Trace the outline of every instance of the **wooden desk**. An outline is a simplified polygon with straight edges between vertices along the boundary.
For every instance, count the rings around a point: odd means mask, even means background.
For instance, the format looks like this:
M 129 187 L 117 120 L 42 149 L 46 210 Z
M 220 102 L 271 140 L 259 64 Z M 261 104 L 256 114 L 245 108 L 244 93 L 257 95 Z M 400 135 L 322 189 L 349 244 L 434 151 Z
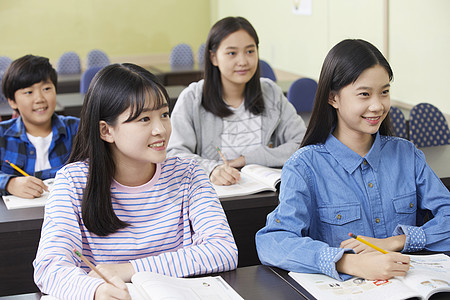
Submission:
M 445 145 L 441 146 L 436 146 L 419 148 L 424 152 L 427 162 L 436 174 L 450 191 L 450 145 Z
M 275 299 L 292 300 L 305 299 L 292 287 L 283 279 L 269 267 L 260 265 L 248 267 L 240 268 L 232 271 L 215 274 L 212 275 L 219 275 L 236 290 L 239 295 L 246 300 L 254 300 Z M 23 294 L 14 296 L 0 297 L 0 300 L 39 300 L 41 295 L 38 291 L 37 293 Z
M 167 62 L 162 64 L 157 64 L 149 66 L 147 69 L 159 77 L 165 86 L 180 85 L 184 85 L 186 86 L 193 82 L 198 81 L 203 78 L 203 74 L 204 70 L 196 64 L 192 67 L 184 68 L 172 68 Z
M 310 299 L 312 300 L 317 299 L 314 297 L 296 281 L 291 277 L 288 274 L 289 272 L 285 270 L 278 268 L 274 267 L 270 267 L 273 272 L 277 274 L 288 284 L 293 288 L 301 295 L 306 299 Z M 442 300 L 449 299 L 450 293 L 442 293 L 439 295 L 435 295 L 430 298 L 430 300 Z M 424 252 L 412 253 L 410 254 L 425 254 L 423 255 L 431 254 L 435 254 L 435 253 L 427 251 L 422 251 Z M 450 256 L 450 251 L 446 251 L 448 252 L 442 252 L 444 253 L 448 256 Z
M 79 93 L 80 91 L 80 85 L 81 73 L 79 74 L 58 74 L 57 81 L 57 93 L 59 94 L 72 93 Z
M 3 200 L 0 200 L 0 258 L 0 296 L 34 292 L 38 291 L 34 283 L 32 263 L 36 255 L 45 208 L 41 207 L 12 210 L 7 210 Z M 222 204 L 236 242 L 239 252 L 239 267 L 260 264 L 257 254 L 254 237 L 257 231 L 265 225 L 266 215 L 274 209 L 278 203 L 278 195 L 273 192 L 266 192 L 242 197 L 236 197 L 221 199 Z

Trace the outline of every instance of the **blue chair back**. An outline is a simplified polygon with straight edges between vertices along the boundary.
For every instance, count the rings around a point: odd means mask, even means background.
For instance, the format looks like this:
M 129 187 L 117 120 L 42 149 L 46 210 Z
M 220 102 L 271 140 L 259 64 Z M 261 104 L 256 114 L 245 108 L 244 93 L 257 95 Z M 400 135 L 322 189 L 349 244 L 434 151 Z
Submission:
M 419 103 L 411 109 L 409 120 L 409 124 L 410 140 L 418 147 L 424 147 L 450 144 L 450 130 L 447 122 L 442 112 L 434 106 L 428 103 Z
M 204 67 L 205 59 L 205 49 L 206 45 L 207 44 L 203 43 L 199 46 L 197 54 L 197 60 L 199 67 Z
M 315 97 L 317 89 L 317 83 L 314 79 L 308 78 L 300 78 L 293 82 L 289 88 L 287 93 L 287 97 L 289 101 L 293 104 L 296 109 L 297 113 L 304 112 L 311 112 L 313 109 Z
M 5 72 L 7 68 L 8 68 L 12 61 L 12 59 L 6 56 L 0 56 L 0 72 Z
M 85 94 L 86 94 L 89 87 L 91 81 L 98 71 L 102 69 L 102 67 L 96 66 L 89 68 L 82 73 L 80 81 L 80 93 Z
M 56 70 L 58 74 L 80 74 L 81 72 L 81 64 L 79 55 L 74 52 L 70 51 L 62 54 L 59 59 L 57 64 L 57 68 Z
M 5 71 L 0 70 L 0 102 L 7 102 L 7 100 L 3 93 L 2 88 L 1 82 L 2 82 L 3 77 L 5 73 Z
M 265 61 L 260 59 L 259 61 L 260 71 L 260 77 L 268 78 L 275 82 L 276 82 L 276 76 L 271 66 Z
M 110 64 L 110 60 L 106 53 L 101 50 L 95 49 L 90 51 L 89 51 L 87 55 L 86 65 L 86 69 L 88 69 L 95 66 L 98 67 L 104 67 Z
M 177 45 L 171 50 L 170 57 L 170 66 L 173 68 L 192 68 L 194 65 L 194 58 L 192 49 L 188 44 L 182 43 Z
M 409 139 L 409 135 L 407 133 L 406 122 L 405 117 L 403 113 L 400 109 L 400 108 L 393 106 L 392 105 L 389 112 L 391 124 L 395 136 L 400 137 L 405 139 Z

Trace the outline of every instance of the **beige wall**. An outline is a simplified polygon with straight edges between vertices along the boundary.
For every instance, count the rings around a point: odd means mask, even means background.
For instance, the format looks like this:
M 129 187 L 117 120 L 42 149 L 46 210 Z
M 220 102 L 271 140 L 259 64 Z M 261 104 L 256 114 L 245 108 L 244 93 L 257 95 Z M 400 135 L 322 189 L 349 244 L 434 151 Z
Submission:
M 63 52 L 71 50 L 76 51 L 83 59 L 89 50 L 96 48 L 104 50 L 111 56 L 126 56 L 168 53 L 174 45 L 180 42 L 187 42 L 196 50 L 205 39 L 210 26 L 210 5 L 209 0 L 191 0 L 187 1 L 175 0 L 129 0 L 125 1 L 117 0 L 0 0 L 0 55 L 6 55 L 14 59 L 29 53 L 48 57 L 55 61 Z
M 256 0 L 212 0 L 212 6 L 217 6 L 217 13 L 213 21 L 229 15 L 240 15 L 246 17 L 255 27 L 260 38 L 260 56 L 275 67 L 309 77 L 318 78 L 324 57 L 330 48 L 344 38 L 362 38 L 371 42 L 383 51 L 384 47 L 384 0 L 312 0 L 313 12 L 311 16 L 292 15 L 292 1 Z M 389 0 L 389 16 L 389 60 L 394 71 L 394 81 L 392 85 L 392 98 L 410 105 L 425 101 L 434 104 L 445 113 L 450 114 L 450 96 L 447 90 L 450 85 L 450 18 L 446 15 L 450 10 L 450 0 Z
M 74 50 L 83 58 L 90 49 L 97 48 L 103 49 L 112 57 L 159 55 L 167 56 L 173 46 L 180 42 L 187 42 L 196 50 L 201 43 L 205 41 L 210 26 L 220 18 L 231 15 L 240 15 L 249 19 L 255 27 L 260 37 L 260 56 L 276 68 L 317 79 L 325 55 L 332 46 L 344 38 L 364 38 L 384 50 L 383 15 L 385 1 L 389 2 L 390 18 L 389 60 L 394 70 L 394 79 L 392 90 L 392 98 L 412 105 L 424 101 L 434 104 L 450 115 L 450 102 L 448 98 L 447 88 L 450 84 L 450 58 L 450 19 L 445 14 L 450 11 L 450 0 L 312 0 L 314 13 L 310 16 L 292 15 L 292 1 L 284 0 L 130 0 L 126 1 L 110 0 L 0 0 L 0 25 L 1 31 L 0 54 L 15 58 L 30 53 L 46 56 L 55 62 L 64 51 Z

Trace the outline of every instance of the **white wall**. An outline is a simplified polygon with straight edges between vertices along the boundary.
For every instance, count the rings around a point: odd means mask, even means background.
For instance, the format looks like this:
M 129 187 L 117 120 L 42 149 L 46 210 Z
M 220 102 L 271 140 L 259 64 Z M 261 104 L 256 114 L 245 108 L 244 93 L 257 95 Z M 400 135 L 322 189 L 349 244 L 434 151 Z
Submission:
M 360 38 L 368 40 L 384 52 L 384 0 L 312 0 L 313 15 L 309 16 L 293 15 L 292 10 L 293 1 L 281 0 L 211 0 L 211 19 L 212 23 L 226 16 L 244 16 L 253 24 L 260 38 L 260 57 L 268 61 L 273 67 L 317 79 L 324 58 L 331 47 L 344 38 Z M 389 60 L 394 72 L 394 80 L 391 91 L 392 99 L 412 105 L 422 102 L 432 103 L 445 113 L 450 114 L 450 95 L 447 91 L 450 81 L 449 71 L 450 67 L 450 18 L 446 15 L 450 10 L 450 0 L 389 0 Z

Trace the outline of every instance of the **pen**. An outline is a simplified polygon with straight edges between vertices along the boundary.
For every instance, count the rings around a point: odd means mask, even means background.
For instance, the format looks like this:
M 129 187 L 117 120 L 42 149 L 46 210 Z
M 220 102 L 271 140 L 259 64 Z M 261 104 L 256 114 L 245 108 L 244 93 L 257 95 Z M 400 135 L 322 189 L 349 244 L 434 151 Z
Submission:
M 367 241 L 362 238 L 351 233 L 348 234 L 348 235 L 353 238 L 354 238 L 359 241 L 378 251 L 384 254 L 387 254 L 388 252 L 373 244 Z
M 4 161 L 9 164 L 9 165 L 20 173 L 25 176 L 31 176 L 28 174 L 17 166 L 16 165 L 12 163 L 7 160 Z
M 219 147 L 216 148 L 223 161 L 225 165 L 228 165 L 228 161 L 227 160 L 224 156 Z
M 86 257 L 81 254 L 80 252 L 75 249 L 73 249 L 74 253 L 78 256 L 94 271 L 107 283 L 109 284 L 113 284 L 94 266 L 91 262 L 88 261 Z

